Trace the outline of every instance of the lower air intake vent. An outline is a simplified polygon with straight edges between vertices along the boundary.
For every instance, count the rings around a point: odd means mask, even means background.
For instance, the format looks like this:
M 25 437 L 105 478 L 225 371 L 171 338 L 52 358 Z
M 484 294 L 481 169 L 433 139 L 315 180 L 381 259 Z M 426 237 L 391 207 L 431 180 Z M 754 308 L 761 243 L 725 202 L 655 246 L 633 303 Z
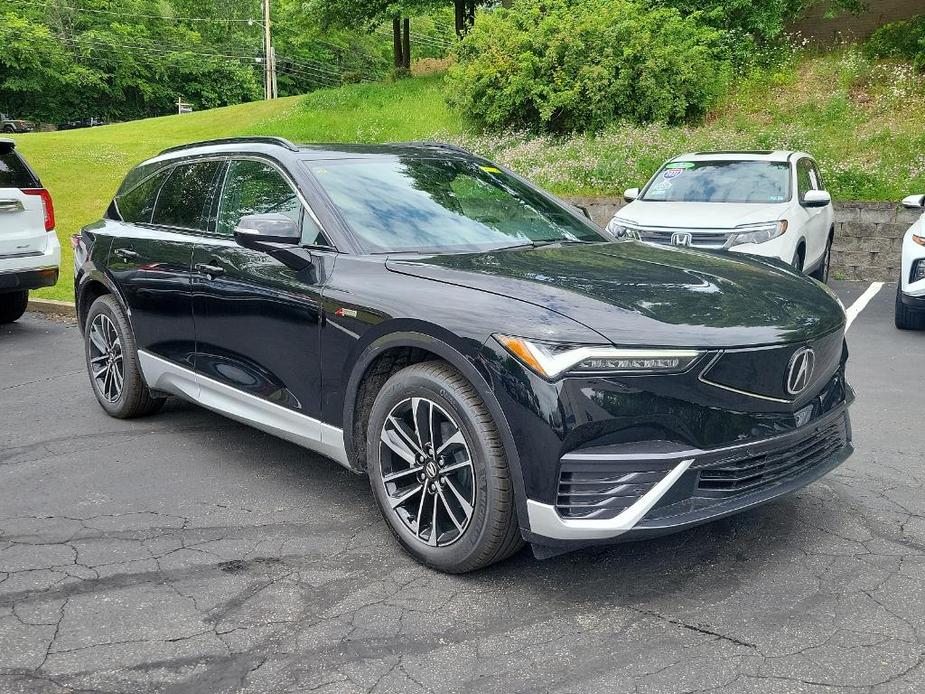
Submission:
M 665 476 L 666 471 L 632 471 L 624 467 L 618 470 L 612 469 L 601 469 L 601 466 L 573 465 L 565 463 L 561 471 L 558 488 L 557 509 L 560 515 L 565 518 L 594 518 L 605 519 L 612 518 L 630 506 L 649 490 Z

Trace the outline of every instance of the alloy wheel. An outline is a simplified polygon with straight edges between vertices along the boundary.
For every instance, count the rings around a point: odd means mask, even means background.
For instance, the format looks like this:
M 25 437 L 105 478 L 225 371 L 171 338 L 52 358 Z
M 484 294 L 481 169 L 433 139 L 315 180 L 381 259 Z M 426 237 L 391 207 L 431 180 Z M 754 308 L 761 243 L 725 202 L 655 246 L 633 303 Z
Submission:
M 436 403 L 424 397 L 412 397 L 399 402 L 387 416 L 380 435 L 380 470 L 388 505 L 417 540 L 431 547 L 448 546 L 462 537 L 471 520 L 475 503 L 475 474 L 470 451 L 459 425 L 451 415 Z
M 92 378 L 100 395 L 108 402 L 117 402 L 121 396 L 124 385 L 124 365 L 121 338 L 112 320 L 105 313 L 100 313 L 93 319 L 88 334 L 89 362 Z

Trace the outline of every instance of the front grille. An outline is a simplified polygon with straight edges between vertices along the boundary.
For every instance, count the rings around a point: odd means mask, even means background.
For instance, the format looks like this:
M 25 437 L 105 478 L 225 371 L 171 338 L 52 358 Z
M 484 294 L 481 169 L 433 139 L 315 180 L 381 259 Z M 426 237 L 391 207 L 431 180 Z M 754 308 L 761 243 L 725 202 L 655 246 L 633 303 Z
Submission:
M 613 518 L 631 505 L 663 478 L 667 471 L 663 470 L 628 470 L 624 467 L 618 470 L 612 468 L 608 470 L 584 465 L 570 465 L 565 463 L 560 473 L 556 506 L 560 516 L 567 518 Z
M 717 249 L 723 249 L 729 237 L 729 232 L 677 229 L 650 229 L 642 228 L 637 231 L 642 241 L 666 245 L 672 244 L 672 238 L 675 233 L 691 233 L 691 245 L 698 248 Z
M 839 417 L 836 421 L 821 429 L 811 432 L 804 438 L 780 448 L 765 451 L 759 454 L 751 454 L 746 451 L 699 471 L 697 486 L 698 491 L 732 495 L 770 486 L 787 478 L 797 476 L 825 460 L 847 444 L 847 425 L 844 417 Z

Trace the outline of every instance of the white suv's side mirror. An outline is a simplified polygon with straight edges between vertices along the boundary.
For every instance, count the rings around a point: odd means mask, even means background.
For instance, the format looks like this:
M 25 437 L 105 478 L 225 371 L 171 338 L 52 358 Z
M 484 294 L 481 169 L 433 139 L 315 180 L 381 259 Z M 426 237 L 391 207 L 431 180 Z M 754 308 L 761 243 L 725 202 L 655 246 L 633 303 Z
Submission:
M 911 195 L 906 197 L 902 200 L 902 204 L 905 208 L 912 209 L 920 209 L 925 207 L 925 195 L 920 194 L 918 195 Z
M 634 188 L 630 188 L 625 190 L 623 195 L 625 202 L 631 202 L 638 198 L 640 191 L 638 187 Z
M 832 202 L 831 196 L 829 192 L 824 190 L 808 190 L 803 197 L 802 204 L 806 207 L 824 207 L 828 205 Z

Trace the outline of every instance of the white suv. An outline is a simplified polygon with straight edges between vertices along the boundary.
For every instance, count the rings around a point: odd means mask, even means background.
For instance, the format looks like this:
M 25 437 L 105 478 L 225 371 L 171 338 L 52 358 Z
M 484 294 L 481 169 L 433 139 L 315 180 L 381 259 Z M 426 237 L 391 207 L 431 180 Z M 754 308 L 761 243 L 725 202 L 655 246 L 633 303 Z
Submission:
M 55 218 L 51 197 L 32 170 L 15 150 L 15 144 L 12 140 L 0 139 L 0 324 L 16 321 L 26 310 L 29 289 L 54 285 L 58 278 L 61 251 L 55 230 Z
M 778 258 L 824 282 L 827 278 L 834 232 L 832 198 L 825 189 L 815 161 L 807 153 L 783 151 L 740 152 L 719 151 L 683 154 L 665 163 L 641 191 L 637 188 L 627 190 L 623 195 L 630 204 L 620 209 L 606 228 L 615 237 L 633 236 L 645 241 L 731 251 Z
M 895 309 L 895 325 L 901 329 L 925 329 L 925 217 L 920 217 L 907 231 L 903 241 L 900 279 L 897 289 Z M 925 194 L 907 196 L 901 203 L 907 208 L 921 210 L 925 207 Z

